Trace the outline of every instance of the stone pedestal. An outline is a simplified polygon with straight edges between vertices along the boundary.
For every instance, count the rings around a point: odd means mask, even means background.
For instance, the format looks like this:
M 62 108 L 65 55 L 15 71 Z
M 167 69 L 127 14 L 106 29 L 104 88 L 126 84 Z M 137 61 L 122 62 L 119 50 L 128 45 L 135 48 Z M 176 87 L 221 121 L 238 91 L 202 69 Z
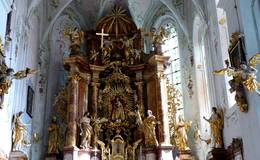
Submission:
M 180 153 L 179 158 L 181 160 L 194 160 L 194 156 L 193 158 L 191 150 L 185 150 L 183 151 L 179 151 L 179 155 Z
M 45 156 L 45 160 L 56 160 L 56 154 L 54 153 L 50 154 L 48 154 Z
M 157 148 L 158 158 L 158 159 L 163 160 L 173 160 L 173 152 L 172 154 L 173 147 L 170 145 L 166 146 L 160 146 Z
M 9 160 L 28 160 L 27 156 L 22 152 L 20 151 L 13 151 L 10 153 Z
M 156 148 L 144 148 L 143 154 L 144 153 L 145 160 L 157 160 L 157 152 Z
M 207 160 L 226 160 L 227 158 L 226 153 L 227 153 L 225 149 L 223 148 L 213 148 L 212 151 L 209 152 L 207 156 Z
M 83 150 L 79 150 L 78 155 L 78 160 L 90 160 L 91 158 L 91 150 L 89 149 L 81 149 Z
M 78 160 L 78 155 L 79 149 L 75 147 L 65 147 L 63 151 L 64 155 L 64 160 Z

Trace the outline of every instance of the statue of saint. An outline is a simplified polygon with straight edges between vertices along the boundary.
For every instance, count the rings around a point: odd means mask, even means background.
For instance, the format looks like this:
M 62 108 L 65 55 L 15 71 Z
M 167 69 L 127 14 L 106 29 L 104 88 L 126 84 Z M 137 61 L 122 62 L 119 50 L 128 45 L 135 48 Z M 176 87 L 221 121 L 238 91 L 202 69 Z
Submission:
M 188 140 L 186 130 L 187 132 L 187 130 L 190 126 L 190 122 L 185 122 L 183 118 L 184 117 L 180 115 L 178 119 L 178 121 L 176 125 L 175 132 L 175 136 L 176 146 L 177 146 L 179 150 L 189 150 L 190 148 L 188 146 Z
M 154 117 L 151 110 L 149 110 L 147 111 L 148 115 L 144 121 L 143 122 L 143 129 L 145 140 L 145 145 L 148 146 L 158 146 L 158 142 L 156 136 L 155 128 L 157 123 L 155 116 Z
M 92 128 L 90 124 L 90 120 L 91 120 L 89 117 L 88 113 L 85 113 L 83 117 L 81 118 L 80 122 L 80 126 L 81 134 L 80 132 L 81 140 L 80 147 L 84 149 L 85 149 L 90 146 L 91 140 Z
M 207 118 L 203 117 L 208 123 L 210 123 L 211 130 L 214 141 L 214 147 L 217 148 L 221 148 L 223 147 L 222 134 L 223 126 L 224 126 L 221 114 L 219 113 L 218 112 L 216 107 L 213 107 L 212 109 L 212 113 L 209 119 L 205 119 Z
M 13 129 L 13 133 L 12 138 L 13 142 L 12 151 L 19 151 L 24 144 L 24 133 L 26 129 L 26 124 L 23 123 L 21 117 L 22 119 L 23 112 L 19 112 L 17 116 L 17 117 L 14 118 L 14 120 L 13 125 L 14 125 Z
M 164 40 L 166 36 L 166 32 L 164 28 L 162 26 L 159 31 L 159 33 L 155 33 L 157 32 L 155 28 L 152 29 L 152 41 L 155 53 L 158 54 L 162 54 L 162 44 L 164 44 Z
M 84 40 L 84 32 L 79 30 L 76 26 L 74 29 L 70 28 L 69 29 L 65 29 L 64 34 L 64 35 L 69 37 L 71 42 L 70 49 L 71 47 L 71 52 L 73 52 L 72 54 L 76 54 L 74 52 L 78 52 L 80 51 L 80 47 Z
M 58 153 L 59 137 L 59 128 L 57 122 L 57 118 L 54 116 L 52 119 L 52 120 L 48 128 L 48 137 L 49 135 L 48 144 L 48 153 Z
M 112 119 L 113 121 L 122 120 L 120 121 L 125 120 L 125 114 L 123 105 L 120 100 L 119 97 L 116 97 L 115 101 L 113 105 Z

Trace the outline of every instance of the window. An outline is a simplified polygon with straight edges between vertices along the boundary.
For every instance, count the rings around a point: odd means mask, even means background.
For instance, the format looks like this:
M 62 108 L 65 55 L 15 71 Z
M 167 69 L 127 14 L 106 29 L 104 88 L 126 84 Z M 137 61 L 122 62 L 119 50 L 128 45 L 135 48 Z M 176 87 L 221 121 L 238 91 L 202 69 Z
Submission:
M 169 63 L 170 61 L 170 64 L 168 68 L 166 69 L 165 73 L 167 76 L 167 77 L 171 84 L 172 84 L 176 87 L 175 88 L 179 90 L 182 96 L 181 72 L 180 58 L 179 49 L 179 48 L 177 32 L 175 27 L 172 23 L 168 23 L 164 25 L 161 26 L 165 28 L 167 35 L 167 36 L 163 45 L 162 46 L 162 51 L 164 55 L 165 56 L 169 56 L 170 58 Z M 181 103 L 180 108 L 183 108 L 182 97 L 180 97 Z

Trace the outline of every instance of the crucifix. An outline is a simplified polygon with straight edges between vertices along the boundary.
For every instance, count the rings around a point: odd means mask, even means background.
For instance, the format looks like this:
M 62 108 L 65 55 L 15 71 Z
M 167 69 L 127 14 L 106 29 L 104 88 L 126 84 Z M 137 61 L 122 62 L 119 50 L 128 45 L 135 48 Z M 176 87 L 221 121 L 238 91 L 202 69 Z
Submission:
M 104 29 L 102 27 L 101 33 L 97 33 L 95 34 L 101 36 L 101 48 L 103 48 L 104 38 L 104 36 L 109 36 L 109 34 L 104 33 Z

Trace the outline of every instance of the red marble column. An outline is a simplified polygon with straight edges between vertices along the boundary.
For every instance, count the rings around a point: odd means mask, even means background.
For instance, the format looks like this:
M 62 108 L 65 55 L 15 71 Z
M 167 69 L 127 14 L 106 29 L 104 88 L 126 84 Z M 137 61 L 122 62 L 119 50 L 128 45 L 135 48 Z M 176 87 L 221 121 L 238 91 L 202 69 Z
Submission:
M 152 67 L 153 65 L 153 73 L 150 79 L 153 79 L 155 84 L 156 85 L 152 88 L 155 88 L 156 104 L 157 104 L 156 108 L 157 114 L 156 116 L 161 124 L 159 125 L 158 126 L 158 137 L 159 145 L 157 149 L 158 151 L 158 159 L 172 159 L 172 146 L 170 143 L 170 136 L 169 125 L 168 112 L 167 93 L 166 82 L 166 78 L 164 74 L 166 64 L 167 64 L 169 57 L 167 57 L 159 55 L 153 55 L 148 61 L 148 62 Z M 155 100 L 150 100 L 153 101 Z
M 70 91 L 69 94 L 69 101 L 67 114 L 68 122 L 68 128 L 66 138 L 66 147 L 76 147 L 77 129 L 77 122 L 78 104 L 78 91 L 79 81 L 81 78 L 79 75 L 79 73 L 71 71 L 73 72 L 70 73 L 69 84 Z
M 137 85 L 138 98 L 141 111 L 140 111 L 143 116 L 144 114 L 144 107 L 143 92 L 143 88 L 144 82 L 142 81 L 138 81 L 140 82 L 135 82 L 136 87 Z
M 97 82 L 92 82 L 91 84 L 93 88 L 92 97 L 92 104 L 93 116 L 96 117 L 97 115 L 97 111 L 98 103 L 97 105 L 98 97 L 98 89 L 100 84 Z

